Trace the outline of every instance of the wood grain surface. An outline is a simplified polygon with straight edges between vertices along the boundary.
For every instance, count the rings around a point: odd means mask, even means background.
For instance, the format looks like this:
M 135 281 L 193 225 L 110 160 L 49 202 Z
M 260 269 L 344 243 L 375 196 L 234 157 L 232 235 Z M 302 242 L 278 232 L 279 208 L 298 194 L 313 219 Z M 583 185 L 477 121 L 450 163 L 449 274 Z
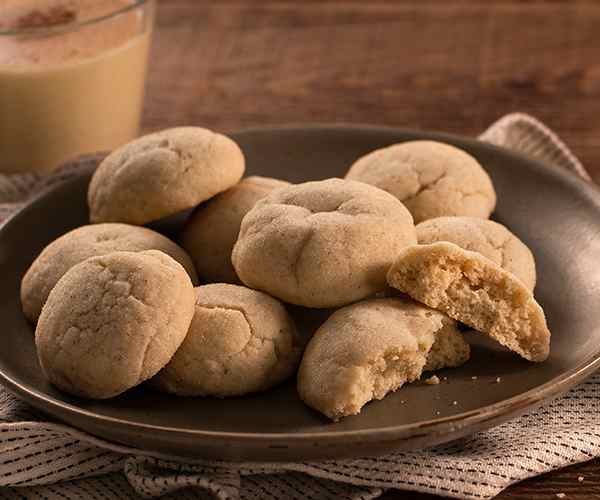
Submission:
M 161 0 L 159 6 L 142 129 L 146 131 L 184 124 L 202 125 L 223 131 L 245 127 L 286 123 L 321 122 L 369 123 L 476 135 L 496 119 L 513 110 L 531 113 L 556 130 L 584 163 L 597 183 L 600 179 L 600 2 L 570 1 L 302 1 L 298 2 Z M 557 493 L 565 493 L 568 500 L 600 498 L 600 460 L 558 471 L 512 486 L 497 498 L 505 500 L 555 499 Z M 426 500 L 438 497 L 390 491 L 382 498 Z

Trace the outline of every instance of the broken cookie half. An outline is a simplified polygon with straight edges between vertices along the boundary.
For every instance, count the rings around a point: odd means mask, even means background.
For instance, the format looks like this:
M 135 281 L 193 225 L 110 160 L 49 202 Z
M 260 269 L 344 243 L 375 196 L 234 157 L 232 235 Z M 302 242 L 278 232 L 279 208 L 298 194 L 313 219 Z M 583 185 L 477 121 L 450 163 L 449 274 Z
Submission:
M 433 244 L 409 246 L 402 250 L 388 273 L 388 283 L 393 287 L 409 295 L 416 300 L 445 313 L 452 318 L 488 335 L 529 361 L 543 362 L 549 356 L 550 336 L 543 311 L 531 292 L 519 279 L 479 253 L 467 251 L 450 242 L 438 242 Z
M 387 393 L 397 390 L 405 383 L 418 380 L 424 370 L 460 365 L 469 359 L 470 348 L 458 330 L 456 322 L 441 313 L 407 299 L 399 298 L 370 299 L 345 307 L 337 311 L 319 328 L 310 341 L 303 356 L 298 375 L 298 391 L 301 398 L 306 404 L 334 420 L 350 415 L 357 414 L 366 403 L 374 399 L 382 399 Z

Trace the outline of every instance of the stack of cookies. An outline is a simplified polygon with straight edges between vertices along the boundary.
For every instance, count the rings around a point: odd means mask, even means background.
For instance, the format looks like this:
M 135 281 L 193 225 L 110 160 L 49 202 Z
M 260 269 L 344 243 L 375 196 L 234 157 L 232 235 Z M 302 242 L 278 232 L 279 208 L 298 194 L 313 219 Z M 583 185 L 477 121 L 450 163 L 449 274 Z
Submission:
M 485 334 L 529 361 L 539 362 L 548 358 L 550 338 L 543 311 L 533 297 L 536 275 L 533 253 L 507 228 L 488 219 L 496 205 L 496 194 L 488 174 L 472 156 L 450 145 L 431 141 L 405 142 L 369 153 L 351 165 L 344 179 L 329 179 L 292 185 L 282 180 L 260 177 L 244 177 L 245 161 L 241 149 L 229 138 L 202 128 L 182 127 L 147 135 L 114 151 L 101 163 L 89 184 L 88 198 L 91 224 L 73 230 L 46 246 L 22 279 L 21 296 L 24 314 L 36 327 L 36 343 L 40 365 L 51 383 L 68 393 L 87 398 L 111 398 L 143 382 L 154 389 L 184 396 L 233 397 L 268 389 L 297 374 L 298 393 L 306 404 L 334 420 L 358 413 L 365 404 L 420 378 L 423 372 L 462 365 L 469 359 L 470 349 L 462 334 L 466 327 Z M 286 304 L 331 310 L 329 318 L 310 336 L 299 333 Z M 145 226 L 189 210 L 194 209 L 175 242 Z

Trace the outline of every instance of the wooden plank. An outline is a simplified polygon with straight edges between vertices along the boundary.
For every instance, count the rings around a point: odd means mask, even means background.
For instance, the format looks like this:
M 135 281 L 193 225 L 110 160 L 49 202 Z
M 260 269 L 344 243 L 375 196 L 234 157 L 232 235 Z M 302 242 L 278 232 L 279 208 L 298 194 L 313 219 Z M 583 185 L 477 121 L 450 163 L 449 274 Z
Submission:
M 596 179 L 600 179 L 600 38 L 597 33 L 600 22 L 600 4 L 574 3 L 422 3 L 276 3 L 239 2 L 211 3 L 174 0 L 161 4 L 149 78 L 148 97 L 143 123 L 145 130 L 183 124 L 200 124 L 224 130 L 257 125 L 291 122 L 365 122 L 474 135 L 508 111 L 518 110 L 532 113 L 553 127 L 583 160 Z

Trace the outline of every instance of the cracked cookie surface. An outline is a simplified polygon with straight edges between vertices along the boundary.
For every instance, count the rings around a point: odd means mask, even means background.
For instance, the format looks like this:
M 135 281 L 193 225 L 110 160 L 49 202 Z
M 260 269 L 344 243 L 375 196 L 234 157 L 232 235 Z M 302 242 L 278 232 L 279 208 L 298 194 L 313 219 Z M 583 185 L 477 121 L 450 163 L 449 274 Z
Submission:
M 184 339 L 193 316 L 195 296 L 193 286 L 183 267 L 163 252 L 151 250 L 142 252 L 117 252 L 89 259 L 72 267 L 58 282 L 51 292 L 40 316 L 35 335 L 36 348 L 41 367 L 52 384 L 73 395 L 98 399 L 113 397 L 135 386 L 154 375 L 167 364 Z
M 115 150 L 105 158 L 94 173 L 88 189 L 88 201 L 91 222 L 123 222 L 140 225 L 163 218 L 193 207 L 236 184 L 244 174 L 245 164 L 243 153 L 235 142 L 226 136 L 198 127 L 178 127 L 143 136 Z
M 301 398 L 306 404 L 335 420 L 345 416 L 357 414 L 366 403 L 375 399 L 383 399 L 385 395 L 400 388 L 403 384 L 417 380 L 425 369 L 431 370 L 449 366 L 457 366 L 468 360 L 470 352 L 469 347 L 458 330 L 456 322 L 443 314 L 404 298 L 369 299 L 346 307 L 335 312 L 317 331 L 309 342 L 303 356 L 298 375 L 298 391 Z
M 388 273 L 388 281 L 391 286 L 409 295 L 413 298 L 491 337 L 528 360 L 539 362 L 546 360 L 550 351 L 550 334 L 543 311 L 530 290 L 516 277 L 479 253 L 468 251 L 450 242 L 439 242 L 427 245 L 418 245 L 407 247 L 400 252 L 396 261 Z
M 117 251 L 131 251 L 160 250 L 175 259 L 186 269 L 193 283 L 197 282 L 196 272 L 190 258 L 182 248 L 161 234 L 146 228 L 117 223 L 105 223 L 79 227 L 61 236 L 49 244 L 32 263 L 22 280 L 20 289 L 21 299 L 24 314 L 32 323 L 36 322 L 51 290 L 62 276 L 73 266 L 89 258 L 103 255 Z
M 483 218 L 488 218 L 494 209 L 496 202 L 496 194 L 489 176 L 475 159 L 464 151 L 448 144 L 432 141 L 419 140 L 397 144 L 374 151 L 358 159 L 349 169 L 346 178 L 374 185 L 392 194 L 404 203 L 413 216 L 415 224 L 434 217 L 449 216 L 469 216 Z
M 289 303 L 317 308 L 336 307 L 361 299 L 386 288 L 385 274 L 400 249 L 416 242 L 416 234 L 411 216 L 402 203 L 388 193 L 363 183 L 338 179 L 329 179 L 322 181 L 308 182 L 279 189 L 257 203 L 243 219 L 239 235 L 232 254 L 232 263 L 241 281 L 249 287 L 262 290 Z
M 533 254 L 525 244 L 503 225 L 490 220 L 471 217 L 439 217 L 422 222 L 416 226 L 418 243 L 423 244 L 428 244 L 440 241 L 447 241 L 455 244 L 466 250 L 478 252 L 517 277 L 526 285 L 528 289 L 533 290 L 536 282 L 536 268 Z
M 198 207 L 186 223 L 181 236 L 181 244 L 189 253 L 193 260 L 197 270 L 203 281 L 241 284 L 231 262 L 231 254 L 239 233 L 241 223 L 244 216 L 258 201 L 267 196 L 272 190 L 291 185 L 287 182 L 267 177 L 252 176 L 243 179 L 237 184 L 226 191 L 216 196 Z
M 211 396 L 224 397 L 241 395 L 264 390 L 280 383 L 292 375 L 299 362 L 302 346 L 293 321 L 281 303 L 264 293 L 241 286 L 229 284 L 211 284 L 195 288 L 196 296 L 195 313 L 188 333 L 183 343 L 166 367 L 153 379 L 152 384 L 161 390 L 184 396 Z

